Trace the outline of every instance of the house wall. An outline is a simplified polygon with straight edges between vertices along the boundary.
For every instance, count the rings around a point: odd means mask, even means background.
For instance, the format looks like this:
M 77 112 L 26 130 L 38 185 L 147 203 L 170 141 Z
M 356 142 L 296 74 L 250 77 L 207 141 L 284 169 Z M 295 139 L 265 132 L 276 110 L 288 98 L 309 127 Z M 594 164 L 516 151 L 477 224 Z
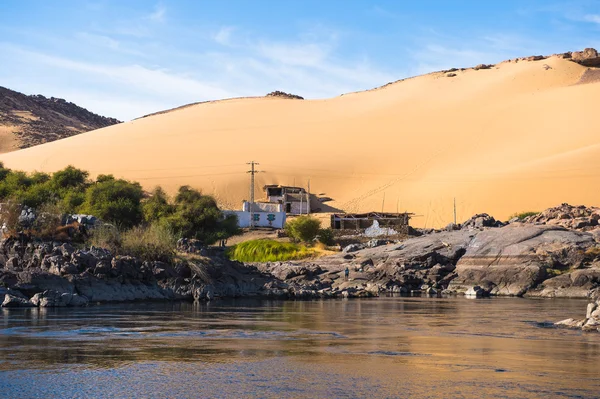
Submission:
M 279 229 L 283 228 L 286 220 L 286 216 L 285 212 L 261 212 L 253 212 L 255 218 L 254 227 L 267 227 Z M 235 214 L 238 219 L 238 227 L 242 228 L 246 228 L 250 227 L 251 216 L 251 212 L 247 211 L 223 211 L 225 215 Z
M 290 202 L 291 205 L 291 209 L 290 214 L 297 215 L 304 214 L 308 214 L 310 210 L 309 204 L 305 201 L 301 202 Z

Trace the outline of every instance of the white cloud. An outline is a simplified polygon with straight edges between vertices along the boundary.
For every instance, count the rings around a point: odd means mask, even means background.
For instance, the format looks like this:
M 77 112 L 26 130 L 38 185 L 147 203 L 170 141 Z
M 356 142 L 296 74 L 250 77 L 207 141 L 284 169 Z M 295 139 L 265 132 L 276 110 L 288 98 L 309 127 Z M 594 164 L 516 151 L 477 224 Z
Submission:
M 154 11 L 146 17 L 150 20 L 157 22 L 164 22 L 165 19 L 166 9 L 162 4 L 158 4 L 157 6 L 156 4 Z

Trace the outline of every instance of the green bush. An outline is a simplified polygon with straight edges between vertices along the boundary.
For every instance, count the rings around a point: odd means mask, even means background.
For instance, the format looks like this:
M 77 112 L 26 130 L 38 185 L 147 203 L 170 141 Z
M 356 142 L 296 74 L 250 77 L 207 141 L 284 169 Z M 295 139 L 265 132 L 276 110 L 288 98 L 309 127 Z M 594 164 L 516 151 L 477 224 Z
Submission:
M 164 191 L 161 187 L 156 187 L 151 194 L 150 197 L 143 202 L 142 206 L 144 218 L 147 222 L 153 222 L 174 214 L 175 207 L 169 203 L 169 199 Z
M 164 191 L 159 186 L 144 200 L 145 195 L 140 184 L 116 178 L 112 175 L 98 175 L 95 182 L 88 179 L 89 173 L 70 166 L 51 174 L 36 172 L 31 174 L 7 169 L 0 162 L 0 201 L 15 204 L 4 217 L 12 220 L 10 215 L 18 210 L 14 207 L 24 205 L 37 209 L 50 205 L 57 209 L 57 213 L 84 213 L 93 215 L 105 222 L 114 224 L 120 228 L 127 230 L 144 222 L 144 225 L 156 225 L 171 232 L 175 236 L 201 239 L 206 245 L 238 233 L 237 220 L 236 216 L 224 217 L 213 198 L 187 186 L 181 187 L 172 203 Z M 120 237 L 118 232 L 98 232 L 95 239 L 107 241 L 105 245 L 120 246 Z
M 323 228 L 325 229 L 321 229 L 318 231 L 318 235 L 317 237 L 318 241 L 327 246 L 334 245 L 335 243 L 333 230 L 330 228 Z
M 242 262 L 267 262 L 284 261 L 302 259 L 310 257 L 314 255 L 314 251 L 302 245 L 291 243 L 285 243 L 272 240 L 251 240 L 235 245 L 228 250 L 227 254 L 230 259 Z
M 285 226 L 285 230 L 289 237 L 293 239 L 294 241 L 311 242 L 316 238 L 319 233 L 320 229 L 320 221 L 313 217 L 304 215 L 306 216 L 300 216 L 287 222 Z
M 226 238 L 238 232 L 236 216 L 224 218 L 213 197 L 203 195 L 198 191 L 186 186 L 184 186 L 179 189 L 177 196 L 175 197 L 174 212 L 160 220 L 161 223 L 168 227 L 179 236 L 201 240 L 204 244 L 211 244 L 220 239 Z
M 81 207 L 81 212 L 93 215 L 104 221 L 116 224 L 123 228 L 130 228 L 140 223 L 143 218 L 142 213 L 141 200 L 143 196 L 143 191 L 139 183 L 134 183 L 121 179 L 112 179 L 94 183 L 88 187 L 85 193 L 85 201 Z
M 89 174 L 88 172 L 76 168 L 72 166 L 68 166 L 62 170 L 55 172 L 50 180 L 52 185 L 55 189 L 67 189 L 78 188 L 86 185 Z

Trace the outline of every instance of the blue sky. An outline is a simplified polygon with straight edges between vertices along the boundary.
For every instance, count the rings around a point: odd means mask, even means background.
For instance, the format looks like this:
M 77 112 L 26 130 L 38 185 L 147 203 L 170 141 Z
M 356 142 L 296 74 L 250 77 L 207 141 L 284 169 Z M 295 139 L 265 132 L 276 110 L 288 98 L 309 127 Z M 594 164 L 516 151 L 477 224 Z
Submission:
M 593 47 L 600 49 L 600 1 L 583 0 L 563 1 L 454 1 L 266 0 L 262 1 L 192 0 L 156 1 L 128 0 L 0 0 L 0 85 L 25 93 L 61 97 L 101 114 L 127 120 L 149 113 L 193 102 L 241 96 L 260 96 L 274 90 L 288 91 L 309 98 L 326 98 L 349 92 L 372 88 L 406 77 L 452 67 L 467 67 L 482 63 L 493 63 L 520 56 L 555 53 Z

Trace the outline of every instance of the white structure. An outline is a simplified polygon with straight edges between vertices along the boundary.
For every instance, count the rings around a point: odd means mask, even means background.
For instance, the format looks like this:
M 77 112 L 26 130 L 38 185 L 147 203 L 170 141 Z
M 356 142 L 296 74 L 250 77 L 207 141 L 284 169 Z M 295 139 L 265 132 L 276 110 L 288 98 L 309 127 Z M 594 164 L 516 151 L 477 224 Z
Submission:
M 237 216 L 238 220 L 238 226 L 241 228 L 246 228 L 251 226 L 251 217 L 254 217 L 253 227 L 264 227 L 277 229 L 281 229 L 284 227 L 286 220 L 286 214 L 282 204 L 274 203 L 265 203 L 261 202 L 255 203 L 251 210 L 251 204 L 247 201 L 243 201 L 242 211 L 224 211 L 225 216 L 233 214 Z
M 310 195 L 304 188 L 278 185 L 266 185 L 264 188 L 267 197 L 267 201 L 271 203 L 278 203 L 284 205 L 284 211 L 288 214 L 295 215 L 310 214 Z

